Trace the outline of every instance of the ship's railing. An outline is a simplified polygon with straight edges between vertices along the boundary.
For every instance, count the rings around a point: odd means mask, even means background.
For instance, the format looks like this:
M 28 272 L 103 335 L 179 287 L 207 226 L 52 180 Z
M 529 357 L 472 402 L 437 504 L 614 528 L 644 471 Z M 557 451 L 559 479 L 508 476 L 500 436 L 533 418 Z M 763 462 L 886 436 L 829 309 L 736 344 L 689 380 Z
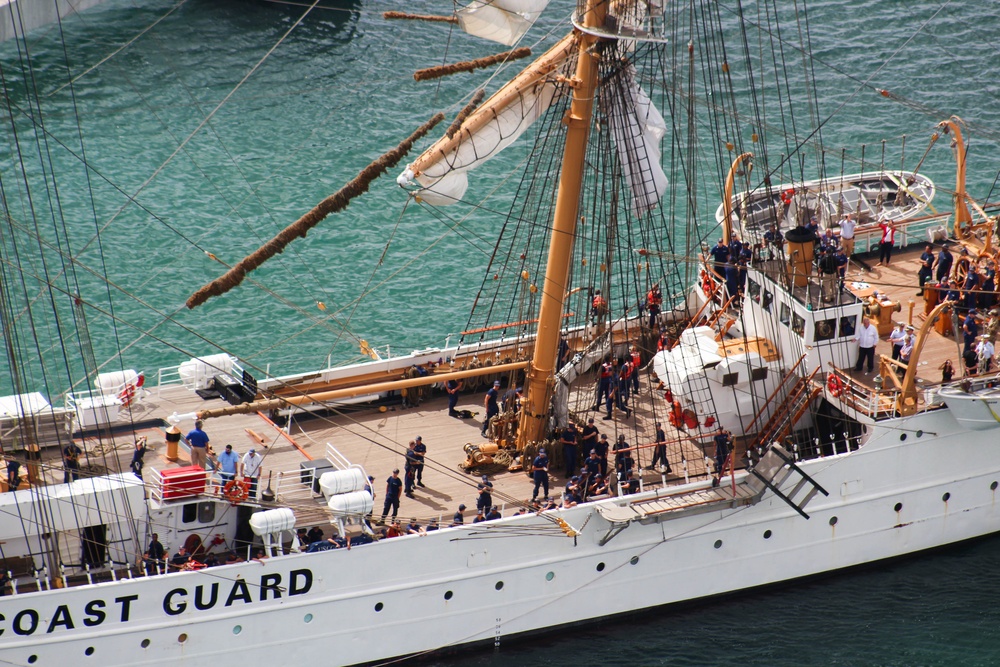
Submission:
M 933 240 L 930 230 L 935 230 L 940 227 L 944 227 L 944 236 L 948 236 L 951 223 L 951 213 L 940 213 L 902 221 L 896 224 L 896 245 L 901 248 L 911 245 L 929 243 Z M 859 225 L 854 234 L 854 251 L 859 253 L 866 252 L 877 252 L 879 243 L 882 239 L 882 229 L 877 225 Z
M 827 372 L 825 391 L 833 402 L 840 401 L 847 407 L 874 420 L 898 417 L 897 405 L 900 393 L 897 389 L 873 389 L 856 381 L 845 372 L 835 367 Z M 923 389 L 918 392 L 918 412 L 924 412 L 933 407 L 933 403 L 926 400 L 927 391 Z

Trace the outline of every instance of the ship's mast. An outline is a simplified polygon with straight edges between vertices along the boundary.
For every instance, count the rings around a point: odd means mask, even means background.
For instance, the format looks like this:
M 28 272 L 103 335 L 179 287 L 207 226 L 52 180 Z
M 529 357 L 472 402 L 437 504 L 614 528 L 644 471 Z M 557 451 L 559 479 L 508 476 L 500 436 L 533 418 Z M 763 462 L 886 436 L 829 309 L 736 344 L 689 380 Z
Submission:
M 544 284 L 542 292 L 537 336 L 532 359 L 527 372 L 526 393 L 519 422 L 517 449 L 522 450 L 527 443 L 544 439 L 553 387 L 553 379 L 557 358 L 564 302 L 575 237 L 584 166 L 598 73 L 598 57 L 593 48 L 599 39 L 592 34 L 577 31 L 579 56 L 573 86 L 573 96 L 569 111 L 564 119 L 567 129 Z M 606 16 L 608 0 L 588 0 L 585 15 L 578 17 L 584 28 L 602 28 Z

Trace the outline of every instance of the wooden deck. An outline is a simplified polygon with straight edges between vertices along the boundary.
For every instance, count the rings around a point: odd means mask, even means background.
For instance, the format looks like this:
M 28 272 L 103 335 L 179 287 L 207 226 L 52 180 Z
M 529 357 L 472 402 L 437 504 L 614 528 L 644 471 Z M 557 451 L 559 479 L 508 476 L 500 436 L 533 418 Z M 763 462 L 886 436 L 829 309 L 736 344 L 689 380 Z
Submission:
M 449 418 L 445 396 L 426 390 L 433 397 L 412 408 L 361 406 L 323 414 L 302 412 L 293 416 L 287 429 L 280 428 L 261 413 L 214 418 L 204 423 L 214 452 L 221 452 L 228 443 L 241 456 L 253 446 L 264 458 L 261 488 L 267 487 L 268 473 L 277 496 L 274 506 L 290 506 L 296 513 L 298 526 L 327 525 L 330 519 L 322 497 L 300 482 L 300 468 L 313 460 L 323 466 L 330 445 L 352 464 L 361 465 L 375 480 L 375 517 L 381 514 L 386 479 L 396 467 L 402 471 L 407 443 L 419 434 L 428 448 L 422 487 L 417 487 L 413 499 L 403 497 L 399 517 L 404 521 L 414 517 L 423 525 L 432 517 L 447 525 L 460 504 L 466 504 L 466 522 L 474 519 L 478 484 L 485 473 L 494 485 L 493 500 L 505 515 L 528 505 L 534 484 L 524 471 L 509 472 L 496 463 L 466 472 L 459 464 L 467 460 L 463 445 L 486 442 L 480 435 L 483 392 L 462 394 L 457 409 L 479 413 L 474 419 Z M 114 435 L 88 436 L 76 440 L 83 450 L 81 476 L 129 469 L 136 438 L 146 436 L 149 448 L 144 460 L 146 484 L 157 477 L 154 471 L 190 465 L 188 449 L 182 441 L 177 460 L 167 460 L 165 437 L 166 417 L 224 405 L 221 399 L 205 400 L 180 386 L 150 388 L 144 399 L 131 408 L 132 429 L 125 414 Z M 649 379 L 644 373 L 640 394 L 631 400 L 632 417 L 617 413 L 613 420 L 604 421 L 602 411 L 576 414 L 581 425 L 591 416 L 613 444 L 619 432 L 636 448 L 632 453 L 643 488 L 685 482 L 685 463 L 688 480 L 705 475 L 704 456 L 714 454 L 710 436 L 696 441 L 666 425 L 672 474 L 662 478 L 658 471 L 641 469 L 651 462 L 655 420 L 666 421 L 662 400 L 649 391 Z M 63 472 L 57 447 L 43 450 L 42 484 L 62 483 Z M 568 477 L 555 463 L 550 468 L 550 497 L 559 499 Z M 594 392 L 594 376 L 582 376 L 573 391 L 578 405 Z M 190 419 L 179 424 L 184 433 L 194 426 Z

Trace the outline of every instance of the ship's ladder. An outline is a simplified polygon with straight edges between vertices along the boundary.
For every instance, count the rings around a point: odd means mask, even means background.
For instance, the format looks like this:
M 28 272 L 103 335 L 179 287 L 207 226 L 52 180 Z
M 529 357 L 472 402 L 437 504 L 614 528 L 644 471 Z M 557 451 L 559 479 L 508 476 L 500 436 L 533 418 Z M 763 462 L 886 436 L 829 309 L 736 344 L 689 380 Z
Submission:
M 785 397 L 773 411 L 770 416 L 749 444 L 748 451 L 764 449 L 769 443 L 782 440 L 789 435 L 797 422 L 807 411 L 815 398 L 821 393 L 821 389 L 813 384 L 812 380 L 819 368 L 806 377 L 799 377 Z M 750 424 L 759 423 L 770 402 L 769 400 Z
M 804 518 L 809 520 L 809 516 L 802 508 L 818 493 L 829 496 L 828 492 L 821 485 L 798 466 L 793 457 L 779 442 L 773 442 L 758 462 L 748 469 L 749 476 L 746 483 L 761 494 L 766 489 L 771 491 Z M 780 490 L 782 486 L 787 487 L 786 481 L 795 476 L 795 485 L 785 491 Z

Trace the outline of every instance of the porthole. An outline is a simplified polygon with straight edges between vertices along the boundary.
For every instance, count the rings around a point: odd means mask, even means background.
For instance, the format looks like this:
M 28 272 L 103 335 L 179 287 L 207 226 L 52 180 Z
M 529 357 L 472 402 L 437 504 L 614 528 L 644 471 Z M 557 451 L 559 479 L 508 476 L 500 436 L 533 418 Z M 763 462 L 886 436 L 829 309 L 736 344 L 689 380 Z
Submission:
M 86 656 L 91 656 L 93 655 L 95 651 L 94 647 L 87 647 L 84 652 Z
M 998 487 L 998 483 L 997 481 L 993 481 L 990 487 L 991 490 L 995 491 Z
M 180 643 L 184 643 L 187 641 L 188 637 L 189 636 L 185 633 L 181 633 L 178 637 L 178 642 Z
M 147 638 L 148 639 L 143 639 L 140 643 L 141 648 L 145 649 L 149 647 L 151 643 L 149 639 Z
M 763 538 L 766 539 L 770 539 L 772 535 L 772 531 L 768 529 L 763 534 Z
M 547 582 L 548 581 L 552 581 L 553 580 L 555 576 L 554 572 L 551 571 L 547 573 L 545 577 Z
M 831 526 L 835 526 L 838 522 L 838 517 L 834 516 L 829 519 L 829 525 Z
M 383 611 L 384 605 L 382 602 L 375 603 L 374 610 L 377 612 Z
M 498 581 L 495 585 L 495 589 L 498 591 L 502 590 L 504 586 L 504 582 L 502 581 Z
M 919 438 L 923 436 L 924 432 L 921 430 L 917 430 L 916 433 L 916 437 L 918 437 Z
M 596 567 L 597 572 L 603 572 L 606 566 L 604 562 L 599 562 Z
M 723 546 L 723 542 L 721 539 L 715 541 L 714 546 L 715 549 L 719 549 Z
M 27 660 L 28 664 L 34 664 L 37 660 L 37 655 L 33 655 L 35 654 L 29 656 Z
M 242 632 L 242 628 L 241 625 L 235 625 L 233 628 L 233 633 L 234 635 L 238 635 Z
M 454 594 L 453 593 L 453 592 L 449 590 L 450 591 L 446 591 L 444 595 L 444 599 L 447 601 L 452 599 Z
M 633 556 L 630 560 L 630 564 L 635 565 L 639 562 L 639 557 L 637 556 Z
M 906 433 L 902 433 L 901 435 L 900 433 L 899 439 L 901 442 L 906 440 L 907 439 L 907 435 Z
M 950 500 L 950 492 L 945 492 L 942 497 L 942 501 L 947 502 Z
M 313 614 L 309 613 L 307 613 L 304 617 L 304 622 L 307 623 L 311 623 L 313 620 Z
M 894 511 L 898 513 L 899 512 L 900 512 L 903 507 L 902 503 L 897 502 L 894 506 Z

